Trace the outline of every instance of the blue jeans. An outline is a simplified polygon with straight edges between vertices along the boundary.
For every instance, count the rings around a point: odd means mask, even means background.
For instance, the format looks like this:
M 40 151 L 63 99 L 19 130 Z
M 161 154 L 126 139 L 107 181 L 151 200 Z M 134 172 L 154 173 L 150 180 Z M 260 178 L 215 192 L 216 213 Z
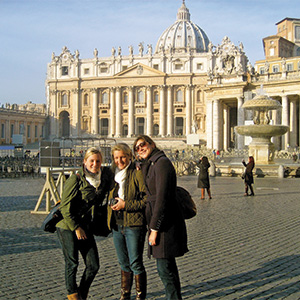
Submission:
M 113 234 L 113 239 L 118 259 L 120 265 L 122 270 L 126 272 L 132 272 L 136 275 L 142 274 L 145 270 L 143 263 L 143 256 L 144 246 L 146 231 L 145 227 L 141 226 L 133 227 L 118 226 L 112 230 Z
M 156 259 L 157 265 L 157 270 L 165 288 L 166 298 L 168 300 L 173 300 L 182 299 L 181 295 L 181 291 L 180 280 L 177 267 L 175 258 L 158 258 Z
M 88 240 L 78 240 L 75 233 L 69 230 L 65 230 L 57 227 L 57 233 L 61 246 L 64 255 L 65 263 L 65 281 L 68 295 L 79 292 L 82 298 L 86 299 L 90 287 L 99 269 L 99 257 L 96 243 L 93 235 L 86 232 L 88 236 Z M 79 290 L 76 283 L 76 277 L 79 261 L 79 252 L 80 252 L 84 261 L 85 265 L 85 269 L 82 276 L 80 283 Z

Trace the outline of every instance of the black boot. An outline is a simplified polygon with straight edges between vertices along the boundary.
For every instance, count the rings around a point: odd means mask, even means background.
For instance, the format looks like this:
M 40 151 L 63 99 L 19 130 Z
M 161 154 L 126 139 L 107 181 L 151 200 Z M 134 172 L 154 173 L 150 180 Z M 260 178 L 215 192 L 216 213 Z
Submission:
M 133 282 L 133 273 L 131 272 L 126 272 L 122 270 L 121 271 L 121 295 L 120 300 L 130 300 L 132 284 Z
M 254 196 L 254 193 L 252 185 L 250 185 L 250 189 L 251 191 L 250 196 Z
M 146 299 L 147 285 L 147 279 L 146 272 L 143 272 L 143 273 L 136 275 L 135 275 L 136 293 L 136 300 L 142 300 Z

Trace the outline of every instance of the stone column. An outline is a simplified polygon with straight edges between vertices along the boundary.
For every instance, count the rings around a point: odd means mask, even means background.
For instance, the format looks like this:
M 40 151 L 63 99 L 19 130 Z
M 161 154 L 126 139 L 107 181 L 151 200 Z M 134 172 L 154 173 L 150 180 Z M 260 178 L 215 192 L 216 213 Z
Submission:
M 159 133 L 162 137 L 165 136 L 166 132 L 165 131 L 166 115 L 165 108 L 165 86 L 163 85 L 164 86 L 160 86 L 160 120 Z
M 147 108 L 146 106 L 147 111 L 146 132 L 147 135 L 151 136 L 153 133 L 153 105 L 152 92 L 152 88 L 151 86 L 147 86 L 146 92 L 147 94 L 147 104 L 146 102 Z
M 190 134 L 191 132 L 191 113 L 191 85 L 187 85 L 189 86 L 186 86 L 186 136 Z
M 115 89 L 113 86 L 110 90 L 110 136 L 113 137 L 115 136 L 116 130 L 115 112 L 116 108 L 115 97 Z
M 224 149 L 227 150 L 230 146 L 230 124 L 229 119 L 230 121 L 229 115 L 230 117 L 230 109 L 227 105 L 223 105 L 223 121 L 224 119 L 223 133 Z
M 168 86 L 167 95 L 167 135 L 169 136 L 173 136 L 174 134 L 174 123 L 173 110 L 172 93 L 172 86 Z
M 77 88 L 72 90 L 73 97 L 72 106 L 72 111 L 73 115 L 72 122 L 72 126 L 73 130 L 72 135 L 76 137 L 80 136 L 80 127 L 81 129 L 80 122 L 81 113 L 80 110 L 79 93 L 79 89 Z
M 134 89 L 133 87 L 129 87 L 129 96 L 128 103 L 129 101 L 128 110 L 128 133 L 127 137 L 132 137 L 134 134 L 134 119 L 135 121 L 134 114 L 134 97 L 133 93 Z
M 296 148 L 294 147 L 298 144 L 297 141 L 297 109 L 296 100 L 290 100 L 290 121 L 289 138 L 290 138 L 289 142 L 291 147 Z
M 215 150 L 221 150 L 220 139 L 220 100 L 218 99 L 213 101 L 213 147 Z
M 245 121 L 245 113 L 243 108 L 242 107 L 244 100 L 244 98 L 242 97 L 238 97 L 237 100 L 237 125 L 239 126 L 244 125 Z M 244 136 L 237 134 L 236 135 L 236 141 L 237 143 L 236 148 L 239 149 L 243 149 L 245 144 L 244 143 Z
M 91 133 L 94 134 L 98 134 L 98 99 L 97 88 L 93 88 L 92 90 L 91 88 L 92 94 L 92 114 L 91 129 Z
M 122 114 L 121 99 L 121 87 L 117 87 L 116 90 L 116 137 L 120 137 L 121 136 L 122 128 L 122 119 L 121 112 Z
M 57 137 L 59 137 L 59 128 L 58 124 L 59 120 L 59 116 L 57 115 L 58 101 L 58 94 L 57 90 L 51 90 L 50 93 L 50 136 Z
M 208 149 L 212 149 L 213 147 L 213 101 L 211 100 L 207 100 L 206 103 L 206 129 L 207 143 L 207 147 Z
M 286 125 L 289 126 L 289 121 L 288 114 L 289 116 L 288 105 L 288 96 L 284 95 L 283 97 L 282 95 L 282 125 Z M 282 147 L 283 149 L 287 149 L 289 142 L 289 132 L 288 132 L 282 136 Z

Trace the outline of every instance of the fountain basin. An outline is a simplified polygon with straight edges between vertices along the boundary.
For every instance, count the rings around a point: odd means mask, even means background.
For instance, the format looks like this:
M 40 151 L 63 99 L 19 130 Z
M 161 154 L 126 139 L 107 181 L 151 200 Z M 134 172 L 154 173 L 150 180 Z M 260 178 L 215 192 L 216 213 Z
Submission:
M 264 124 L 266 125 L 245 125 L 237 126 L 236 125 L 235 130 L 238 134 L 243 135 L 254 137 L 263 138 L 269 138 L 275 136 L 280 136 L 286 133 L 289 129 L 289 127 L 284 125 L 268 125 Z

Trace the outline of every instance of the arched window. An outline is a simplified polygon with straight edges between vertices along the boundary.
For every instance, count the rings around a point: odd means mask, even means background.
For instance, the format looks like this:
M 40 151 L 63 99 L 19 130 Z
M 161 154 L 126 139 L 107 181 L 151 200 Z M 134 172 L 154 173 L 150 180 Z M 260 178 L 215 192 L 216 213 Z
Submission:
M 154 124 L 153 127 L 153 135 L 156 136 L 159 134 L 159 125 L 158 124 Z
M 128 94 L 126 93 L 124 93 L 123 98 L 123 102 L 124 104 L 128 104 Z
M 136 127 L 137 131 L 136 134 L 141 135 L 139 134 L 144 134 L 145 120 L 144 118 L 137 118 L 137 129 Z
M 106 136 L 108 135 L 109 125 L 109 120 L 106 118 L 102 118 L 104 119 L 100 119 L 100 129 L 99 131 L 101 136 Z
M 175 135 L 183 135 L 183 129 L 184 129 L 183 127 L 184 121 L 182 117 L 178 117 L 176 118 L 175 119 Z
M 102 104 L 108 104 L 108 96 L 107 92 L 104 92 L 102 95 L 102 99 L 101 100 Z
M 124 124 L 122 128 L 122 134 L 123 136 L 127 136 L 128 134 L 128 125 L 126 124 Z
M 84 97 L 84 101 L 83 102 L 85 103 L 83 103 L 86 107 L 88 104 L 88 94 L 85 94 Z
M 138 103 L 144 103 L 144 95 L 143 91 L 139 91 L 138 94 Z
M 182 90 L 178 90 L 176 94 L 176 101 L 179 102 L 183 102 L 183 94 Z
M 158 103 L 159 101 L 159 96 L 158 92 L 155 92 L 154 95 L 154 103 Z
M 64 107 L 68 105 L 68 98 L 67 94 L 64 94 L 62 95 L 61 106 L 65 106 Z

